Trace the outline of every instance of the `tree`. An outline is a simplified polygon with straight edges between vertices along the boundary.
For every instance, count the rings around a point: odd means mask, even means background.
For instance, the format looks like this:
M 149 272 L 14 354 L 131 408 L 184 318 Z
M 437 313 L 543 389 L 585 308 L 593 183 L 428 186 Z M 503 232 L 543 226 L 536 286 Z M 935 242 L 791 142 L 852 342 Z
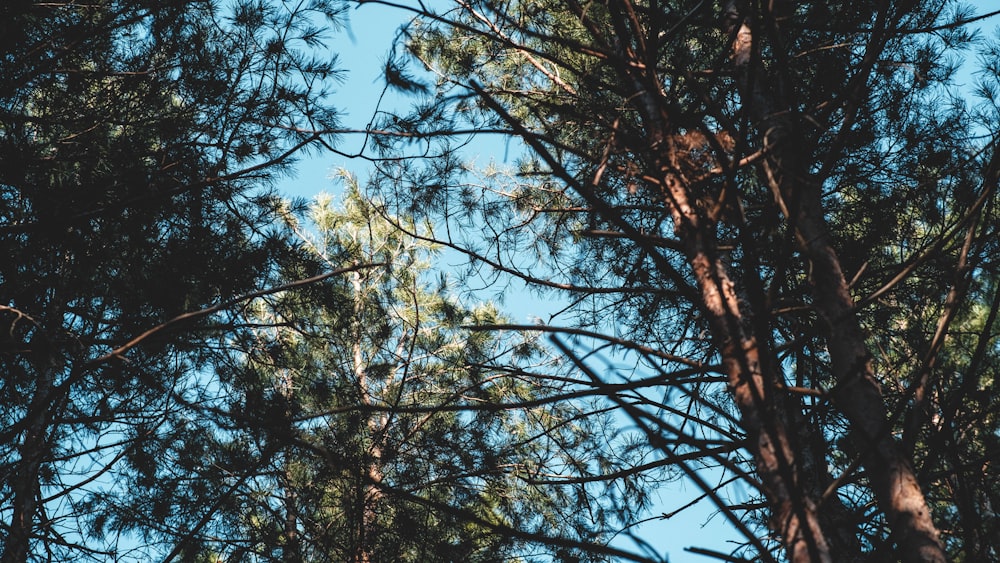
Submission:
M 289 207 L 284 217 L 302 239 L 284 273 L 295 280 L 316 267 L 337 268 L 344 264 L 380 264 L 300 291 L 276 293 L 254 301 L 245 311 L 244 327 L 217 363 L 218 379 L 186 394 L 184 400 L 203 416 L 190 422 L 201 442 L 176 442 L 160 454 L 172 469 L 143 486 L 139 501 L 185 507 L 185 490 L 207 483 L 218 499 L 207 519 L 172 552 L 186 561 L 210 553 L 229 561 L 311 561 L 389 562 L 550 560 L 555 557 L 588 557 L 579 547 L 600 541 L 620 497 L 595 494 L 586 483 L 547 483 L 543 475 L 561 473 L 568 462 L 611 467 L 620 462 L 599 447 L 615 427 L 599 416 L 580 417 L 587 404 L 561 398 L 567 384 L 531 380 L 525 372 L 550 361 L 531 338 L 469 331 L 462 326 L 504 322 L 491 303 L 467 309 L 447 292 L 447 279 L 434 280 L 428 267 L 435 248 L 398 230 L 397 223 L 419 232 L 425 230 L 404 217 L 388 220 L 380 214 L 378 202 L 365 201 L 348 175 L 342 206 L 323 194 L 308 207 L 305 221 Z M 501 361 L 509 368 L 502 372 L 488 367 Z
M 822 2 L 455 2 L 439 12 L 422 4 L 407 8 L 416 16 L 386 74 L 389 85 L 434 94 L 410 115 L 391 115 L 382 123 L 381 170 L 375 187 L 404 210 L 442 226 L 440 242 L 467 253 L 473 266 L 520 278 L 540 290 L 563 291 L 574 326 L 537 328 L 566 335 L 606 331 L 604 345 L 625 348 L 650 377 L 613 381 L 614 375 L 559 338 L 566 354 L 646 435 L 649 449 L 691 477 L 748 538 L 741 552 L 763 560 L 816 561 L 995 559 L 995 474 L 997 399 L 994 390 L 996 190 L 998 179 L 995 78 L 981 77 L 979 104 L 970 107 L 954 82 L 958 55 L 977 44 L 988 61 L 997 48 L 972 34 L 973 13 L 956 3 L 923 7 L 912 2 L 842 3 L 835 9 Z M 522 143 L 529 155 L 512 171 L 487 170 L 473 179 L 454 146 L 471 133 L 496 134 Z M 696 464 L 715 466 L 760 496 L 728 502 L 732 490 L 709 486 Z M 420 158 L 401 162 L 399 153 L 419 142 Z M 406 70 L 412 62 L 424 67 L 434 84 Z
M 294 154 L 328 134 L 335 124 L 325 90 L 334 67 L 309 53 L 322 42 L 317 18 L 337 15 L 330 2 L 313 2 L 308 9 L 264 1 L 237 1 L 225 6 L 201 0 L 183 1 L 55 3 L 15 0 L 0 7 L 0 26 L 0 237 L 5 258 L 0 267 L 0 344 L 3 378 L 0 398 L 3 438 L 0 442 L 0 542 L 3 561 L 113 559 L 126 557 L 133 541 L 106 526 L 111 509 L 106 499 L 133 485 L 117 478 L 153 479 L 161 468 L 154 454 L 166 439 L 182 439 L 183 410 L 172 397 L 195 382 L 208 352 L 232 330 L 227 316 L 244 294 L 262 291 L 278 248 L 267 199 L 268 181 L 286 168 Z M 157 512 L 128 514 L 130 520 L 148 522 L 159 517 Z

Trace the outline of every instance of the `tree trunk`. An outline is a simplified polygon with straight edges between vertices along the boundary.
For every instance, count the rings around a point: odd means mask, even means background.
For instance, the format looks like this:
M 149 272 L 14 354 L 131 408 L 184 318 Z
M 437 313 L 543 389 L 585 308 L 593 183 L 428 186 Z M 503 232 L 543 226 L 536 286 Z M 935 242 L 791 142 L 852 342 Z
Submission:
M 763 164 L 765 175 L 779 206 L 795 230 L 800 249 L 810 263 L 814 303 L 828 328 L 827 342 L 836 386 L 831 396 L 836 407 L 845 414 L 851 424 L 851 438 L 856 445 L 873 491 L 893 533 L 901 560 L 909 562 L 945 562 L 945 554 L 912 465 L 890 433 L 886 409 L 854 308 L 854 302 L 831 239 L 822 204 L 820 182 L 809 176 L 800 151 L 807 141 L 801 136 L 789 104 L 780 102 L 781 94 L 773 85 L 780 84 L 779 77 L 758 72 L 754 42 L 748 17 L 737 12 L 734 3 L 730 2 L 725 15 L 734 39 L 733 60 L 743 101 L 762 136 L 763 145 L 768 155 Z
M 620 40 L 618 75 L 631 89 L 630 101 L 642 119 L 645 147 L 650 153 L 662 196 L 673 218 L 675 234 L 680 240 L 700 293 L 700 308 L 710 324 L 713 340 L 720 354 L 729 389 L 741 413 L 741 423 L 748 436 L 747 446 L 753 456 L 772 515 L 770 526 L 782 539 L 788 560 L 794 563 L 834 563 L 815 501 L 803 493 L 802 465 L 793 446 L 784 405 L 776 396 L 778 385 L 774 370 L 777 363 L 766 356 L 748 325 L 724 258 L 718 249 L 715 220 L 702 209 L 683 171 L 690 170 L 690 152 L 679 145 L 667 102 L 654 69 L 642 63 L 643 58 Z M 620 38 L 629 36 L 624 24 L 617 29 Z M 619 23 L 626 18 L 617 13 Z
M 713 339 L 721 354 L 729 388 L 740 410 L 742 425 L 748 436 L 748 445 L 755 458 L 757 471 L 761 478 L 772 512 L 771 526 L 783 539 L 789 561 L 796 563 L 833 563 L 831 552 L 819 519 L 815 502 L 802 493 L 801 464 L 791 442 L 782 407 L 776 401 L 776 378 L 769 368 L 773 363 L 761 357 L 761 349 L 754 336 L 745 332 L 745 323 L 733 283 L 717 250 L 713 230 L 688 202 L 686 188 L 668 173 L 663 183 L 667 191 L 666 197 L 674 212 L 677 234 L 684 244 L 689 263 L 701 293 L 703 311 L 707 316 L 712 329 Z
M 52 408 L 51 402 L 54 383 L 53 369 L 45 365 L 40 371 L 36 388 L 25 417 L 24 439 L 19 449 L 20 459 L 16 462 L 11 485 L 13 494 L 10 526 L 0 561 L 7 563 L 22 563 L 28 561 L 30 541 L 33 535 L 39 497 L 39 472 L 48 452 L 47 438 Z
M 356 542 L 353 563 L 371 563 L 373 559 L 371 545 L 371 532 L 376 526 L 377 515 L 375 509 L 383 494 L 376 484 L 382 481 L 382 471 L 381 467 L 382 451 L 381 444 L 384 422 L 374 415 L 368 414 L 362 431 L 367 432 L 371 443 L 367 446 L 367 451 L 361 452 L 360 464 L 357 468 L 357 481 L 355 493 Z M 352 277 L 352 284 L 355 294 L 355 332 L 352 353 L 353 367 L 358 397 L 361 405 L 370 406 L 372 390 L 368 380 L 363 345 L 365 330 L 363 314 L 366 299 L 361 272 L 353 272 Z

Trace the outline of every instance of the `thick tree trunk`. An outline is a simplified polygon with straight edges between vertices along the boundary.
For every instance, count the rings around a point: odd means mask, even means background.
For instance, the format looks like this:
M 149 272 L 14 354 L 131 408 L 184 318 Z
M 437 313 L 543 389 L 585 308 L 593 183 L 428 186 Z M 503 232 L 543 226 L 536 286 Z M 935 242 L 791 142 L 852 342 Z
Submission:
M 663 183 L 666 198 L 673 209 L 677 234 L 684 244 L 689 263 L 701 293 L 702 307 L 711 325 L 713 338 L 720 352 L 730 391 L 740 409 L 742 424 L 748 435 L 748 445 L 755 458 L 757 471 L 761 478 L 772 512 L 772 527 L 783 539 L 789 561 L 796 563 L 833 563 L 831 554 L 814 501 L 802 493 L 802 466 L 792 445 L 782 407 L 776 401 L 777 384 L 774 375 L 765 370 L 765 366 L 774 365 L 760 357 L 761 350 L 754 336 L 745 332 L 745 323 L 733 283 L 717 249 L 712 226 L 705 223 L 688 200 L 687 189 L 672 173 L 666 172 Z
M 846 415 L 851 425 L 852 439 L 855 443 L 873 491 L 895 537 L 903 561 L 925 562 L 943 562 L 947 560 L 911 462 L 891 434 L 885 405 L 863 334 L 854 311 L 854 302 L 830 238 L 820 205 L 817 188 L 790 180 L 780 181 L 780 190 L 786 199 L 794 197 L 796 188 L 800 191 L 797 217 L 795 221 L 801 246 L 813 269 L 812 275 L 814 302 L 829 328 L 827 343 L 836 386 L 831 395 L 835 406 Z M 780 177 L 792 176 L 786 173 Z
M 834 403 L 847 417 L 851 425 L 851 436 L 857 448 L 874 494 L 892 529 L 900 558 L 908 562 L 945 562 L 945 554 L 912 465 L 890 433 L 885 405 L 854 308 L 854 302 L 831 239 L 822 204 L 820 183 L 809 176 L 800 151 L 804 144 L 792 113 L 773 86 L 780 83 L 776 77 L 758 73 L 753 50 L 754 39 L 746 18 L 740 16 L 731 3 L 726 14 L 734 39 L 733 60 L 743 101 L 762 136 L 768 157 L 764 162 L 764 171 L 778 204 L 795 230 L 801 251 L 810 262 L 814 303 L 829 328 L 827 340 L 836 387 L 831 395 Z
M 725 260 L 718 249 L 715 220 L 702 209 L 683 170 L 690 170 L 690 152 L 679 146 L 664 93 L 655 74 L 630 47 L 623 47 L 618 74 L 632 88 L 629 98 L 642 120 L 646 144 L 659 179 L 662 196 L 673 217 L 675 233 L 680 240 L 700 293 L 700 307 L 710 324 L 713 340 L 720 354 L 730 391 L 741 413 L 741 423 L 748 436 L 747 445 L 753 456 L 771 512 L 770 526 L 782 539 L 788 560 L 794 563 L 834 563 L 814 500 L 803 494 L 802 464 L 793 446 L 784 405 L 778 397 L 777 379 L 773 370 L 778 363 L 762 356 L 761 346 L 750 331 Z M 627 33 L 623 26 L 617 32 L 624 38 Z

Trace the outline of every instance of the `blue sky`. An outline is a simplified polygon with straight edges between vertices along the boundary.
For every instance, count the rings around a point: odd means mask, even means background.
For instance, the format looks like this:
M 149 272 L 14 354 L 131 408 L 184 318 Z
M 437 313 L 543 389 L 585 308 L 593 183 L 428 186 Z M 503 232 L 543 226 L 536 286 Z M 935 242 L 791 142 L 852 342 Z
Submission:
M 340 118 L 342 128 L 364 129 L 376 109 L 381 91 L 380 79 L 388 50 L 396 31 L 406 20 L 399 11 L 375 4 L 367 4 L 348 10 L 348 28 L 334 33 L 331 43 L 339 59 L 339 66 L 346 70 L 344 82 L 337 88 L 334 100 L 336 107 L 341 110 Z M 342 167 L 362 177 L 367 169 L 366 162 L 328 154 L 319 154 L 300 160 L 295 176 L 280 183 L 279 187 L 284 193 L 298 197 L 311 197 L 322 191 L 336 191 L 335 182 L 330 178 L 332 173 Z M 337 148 L 349 153 L 355 152 L 361 147 L 362 139 L 360 135 L 344 135 Z M 401 102 L 398 97 L 389 101 Z
M 343 110 L 341 124 L 346 128 L 363 129 L 371 118 L 381 93 L 380 78 L 388 49 L 396 31 L 408 18 L 401 11 L 374 4 L 365 4 L 349 11 L 349 31 L 336 33 L 333 43 L 342 67 L 347 71 L 346 80 L 338 89 L 334 103 Z M 719 515 L 712 516 L 714 508 L 709 501 L 704 501 L 668 521 L 656 521 L 644 526 L 637 534 L 667 556 L 672 563 L 705 563 L 714 559 L 685 552 L 683 547 L 693 545 L 725 550 L 725 540 L 740 537 Z M 366 162 L 322 153 L 300 161 L 296 174 L 279 185 L 279 189 L 290 196 L 310 198 L 322 191 L 337 193 L 340 189 L 331 174 L 342 167 L 363 178 L 369 169 Z M 508 297 L 502 308 L 517 322 L 529 322 L 528 316 L 553 307 L 523 293 Z M 701 493 L 693 484 L 682 481 L 659 491 L 663 510 L 672 510 L 687 503 Z M 343 136 L 338 148 L 349 153 L 358 151 L 362 138 L 358 136 Z M 970 3 L 980 14 L 1000 8 L 999 0 L 978 0 Z M 481 162 L 504 159 L 504 146 L 494 144 L 495 154 L 468 154 Z M 404 107 L 409 100 L 391 97 L 383 101 L 383 107 Z M 997 24 L 995 18 L 983 24 L 984 32 L 992 32 Z M 958 79 L 967 86 L 972 86 L 972 76 L 966 73 Z M 488 150 L 490 143 L 476 145 Z M 626 542 L 620 547 L 631 548 Z M 438 266 L 448 269 L 446 263 Z

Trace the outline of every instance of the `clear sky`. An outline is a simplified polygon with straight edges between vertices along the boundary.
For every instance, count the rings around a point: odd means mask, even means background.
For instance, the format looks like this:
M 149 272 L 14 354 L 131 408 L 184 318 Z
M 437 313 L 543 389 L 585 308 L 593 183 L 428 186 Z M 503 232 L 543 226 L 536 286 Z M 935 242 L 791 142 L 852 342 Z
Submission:
M 406 16 L 400 11 L 373 4 L 366 4 L 349 11 L 349 32 L 338 32 L 333 43 L 340 59 L 340 64 L 347 72 L 346 79 L 336 92 L 335 103 L 343 111 L 341 124 L 346 128 L 363 129 L 371 118 L 381 93 L 380 78 L 388 49 L 398 27 L 406 21 Z M 713 517 L 714 508 L 708 501 L 704 501 L 668 521 L 659 520 L 644 526 L 638 535 L 667 555 L 672 563 L 706 563 L 714 559 L 685 552 L 682 548 L 692 545 L 725 550 L 724 540 L 739 537 L 720 514 Z M 368 170 L 367 162 L 324 154 L 301 160 L 294 177 L 282 182 L 278 188 L 290 196 L 309 198 L 322 191 L 336 193 L 340 190 L 330 174 L 338 169 L 344 168 L 363 178 Z M 697 497 L 700 491 L 691 483 L 681 482 L 659 491 L 663 510 L 672 510 Z M 510 295 L 502 308 L 518 322 L 527 322 L 529 313 L 537 315 L 543 304 L 527 295 Z M 980 14 L 1000 9 L 1000 0 L 977 0 L 971 3 Z M 338 147 L 345 152 L 355 152 L 360 148 L 361 136 L 345 136 Z M 498 144 L 495 155 L 468 155 L 480 161 L 504 159 L 504 147 Z M 383 101 L 383 107 L 403 107 L 407 100 L 396 97 Z M 993 18 L 982 25 L 984 32 L 995 32 L 998 18 Z M 958 80 L 968 86 L 972 86 L 972 76 L 965 72 Z M 628 548 L 634 547 L 623 542 L 621 547 Z M 447 263 L 438 265 L 447 269 Z
M 389 48 L 396 31 L 406 20 L 400 11 L 374 4 L 367 4 L 348 10 L 348 29 L 334 32 L 331 42 L 339 60 L 339 66 L 346 71 L 344 82 L 335 90 L 334 103 L 340 111 L 341 127 L 353 129 L 364 129 L 376 109 L 379 97 L 382 93 L 380 79 Z M 321 154 L 300 161 L 295 176 L 283 182 L 279 188 L 290 196 L 311 197 L 322 191 L 336 191 L 336 184 L 330 177 L 334 171 L 343 168 L 363 177 L 367 169 L 367 163 L 361 160 L 353 160 L 330 154 Z M 362 139 L 361 135 L 344 135 L 337 147 L 347 153 L 357 152 L 361 147 Z M 400 98 L 388 98 L 387 103 L 401 103 Z

